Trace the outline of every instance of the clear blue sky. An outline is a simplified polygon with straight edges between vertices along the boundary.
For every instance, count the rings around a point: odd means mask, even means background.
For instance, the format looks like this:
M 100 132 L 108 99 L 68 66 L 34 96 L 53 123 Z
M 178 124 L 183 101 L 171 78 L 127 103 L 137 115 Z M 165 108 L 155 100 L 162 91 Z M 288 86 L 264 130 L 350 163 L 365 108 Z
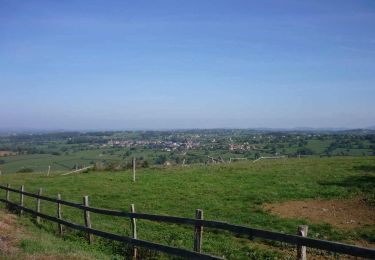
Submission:
M 363 127 L 375 125 L 375 1 L 278 0 L 240 1 L 235 0 L 143 1 L 51 1 L 24 1 L 0 0 L 0 128 L 57 129 L 105 129 L 255 127 Z

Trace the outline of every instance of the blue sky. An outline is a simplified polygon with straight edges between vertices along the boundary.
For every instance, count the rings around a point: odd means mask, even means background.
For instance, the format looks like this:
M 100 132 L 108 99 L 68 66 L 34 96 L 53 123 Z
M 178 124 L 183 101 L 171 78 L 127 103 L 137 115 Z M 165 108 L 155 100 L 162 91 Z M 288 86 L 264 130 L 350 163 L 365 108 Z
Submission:
M 140 129 L 237 127 L 241 128 L 264 127 L 363 127 L 375 125 L 375 0 L 303 1 L 299 0 L 267 1 L 208 0 L 134 1 L 22 1 L 0 0 L 0 128 L 55 129 Z

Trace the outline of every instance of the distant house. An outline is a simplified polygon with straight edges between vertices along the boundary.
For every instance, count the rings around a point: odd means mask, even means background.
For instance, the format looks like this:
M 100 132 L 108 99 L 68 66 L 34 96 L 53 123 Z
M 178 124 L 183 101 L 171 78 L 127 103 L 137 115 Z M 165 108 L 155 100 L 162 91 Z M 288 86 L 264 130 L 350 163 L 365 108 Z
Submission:
M 18 154 L 17 152 L 9 151 L 0 151 L 0 157 L 12 156 L 16 156 Z

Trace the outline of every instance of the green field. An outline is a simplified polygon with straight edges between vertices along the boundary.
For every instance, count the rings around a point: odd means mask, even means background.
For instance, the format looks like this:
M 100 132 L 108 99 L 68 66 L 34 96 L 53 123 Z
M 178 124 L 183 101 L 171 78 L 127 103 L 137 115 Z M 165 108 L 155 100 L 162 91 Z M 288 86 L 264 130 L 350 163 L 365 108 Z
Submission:
M 137 172 L 137 182 L 133 184 L 130 171 L 104 172 L 93 172 L 64 176 L 55 173 L 48 177 L 43 174 L 32 173 L 24 174 L 3 174 L 0 178 L 1 185 L 9 183 L 15 188 L 24 183 L 26 191 L 35 192 L 41 187 L 44 195 L 55 197 L 59 192 L 64 200 L 81 202 L 84 195 L 89 195 L 91 206 L 128 211 L 130 204 L 134 203 L 137 212 L 149 213 L 187 217 L 194 217 L 195 209 L 204 209 L 204 219 L 226 221 L 231 223 L 294 234 L 299 224 L 308 224 L 310 237 L 346 242 L 365 241 L 375 244 L 375 226 L 367 226 L 351 230 L 341 230 L 325 223 L 316 224 L 301 220 L 279 218 L 265 211 L 261 207 L 262 203 L 292 200 L 363 197 L 369 203 L 375 205 L 375 157 L 332 157 L 330 158 L 307 158 L 252 162 L 242 162 L 216 165 L 142 169 Z M 204 233 L 203 252 L 218 255 L 231 259 L 288 258 L 290 246 L 269 241 L 253 240 L 225 232 L 207 229 Z M 193 247 L 193 228 L 189 227 L 138 220 L 138 237 L 142 239 L 189 249 Z M 99 229 L 126 235 L 130 235 L 130 219 L 108 217 L 92 214 L 93 227 Z M 98 238 L 92 247 L 103 251 L 110 258 L 122 256 L 127 247 Z M 83 223 L 82 212 L 63 206 L 63 218 L 78 223 Z M 65 236 L 67 240 L 85 244 L 81 235 L 69 230 Z M 41 211 L 55 215 L 56 205 L 45 202 Z M 160 254 L 144 250 L 140 252 L 145 257 L 167 257 Z M 40 227 L 54 233 L 56 226 L 46 222 Z M 26 199 L 26 206 L 35 208 L 35 200 Z M 16 194 L 12 194 L 11 199 L 17 201 Z
M 270 156 L 281 155 L 291 158 L 302 157 L 361 156 L 375 155 L 375 132 L 368 130 L 361 130 L 330 132 L 283 132 L 257 131 L 249 129 L 214 129 L 212 130 L 156 131 L 85 132 L 24 133 L 0 135 L 0 156 L 5 152 L 11 152 L 18 155 L 0 157 L 0 169 L 1 173 L 30 172 L 46 173 L 50 165 L 53 172 L 67 172 L 84 166 L 95 165 L 99 168 L 105 170 L 120 169 L 125 170 L 131 167 L 132 158 L 136 157 L 137 167 L 147 167 L 155 165 L 209 164 L 214 160 L 229 162 L 231 158 L 240 158 L 249 160 L 254 160 L 262 156 Z
M 35 172 L 46 173 L 50 164 L 52 172 L 67 172 L 73 169 L 76 165 L 80 167 L 92 165 L 99 161 L 118 163 L 124 164 L 131 161 L 132 157 L 124 157 L 124 151 L 119 149 L 96 149 L 94 150 L 90 150 L 80 151 L 72 153 L 59 155 L 45 154 L 30 154 L 6 157 L 2 157 L 3 163 L 0 167 L 3 173 L 14 173 L 24 168 L 30 168 Z M 140 154 L 150 155 L 150 151 L 147 153 L 140 151 L 132 154 L 134 156 L 140 156 Z

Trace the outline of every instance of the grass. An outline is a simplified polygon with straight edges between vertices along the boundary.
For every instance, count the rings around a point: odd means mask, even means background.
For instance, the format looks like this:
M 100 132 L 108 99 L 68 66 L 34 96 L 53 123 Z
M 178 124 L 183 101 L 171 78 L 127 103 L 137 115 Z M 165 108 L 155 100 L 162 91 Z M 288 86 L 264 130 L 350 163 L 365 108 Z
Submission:
M 75 164 L 84 165 L 82 164 L 89 165 L 92 161 L 103 160 L 115 160 L 119 162 L 120 158 L 118 154 L 111 155 L 107 154 L 102 154 L 103 151 L 99 150 L 90 150 L 86 151 L 81 151 L 68 154 L 55 155 L 47 154 L 34 154 L 4 157 L 2 159 L 6 162 L 0 167 L 4 173 L 13 173 L 19 170 L 24 167 L 31 168 L 37 172 L 47 172 L 48 165 L 52 165 L 51 166 L 52 171 L 68 171 L 73 168 Z
M 37 226 L 33 220 L 27 217 L 19 217 L 15 215 L 11 215 L 3 210 L 0 210 L 0 217 L 1 243 L 0 258 L 3 259 L 115 259 L 106 252 L 90 247 L 78 239 L 74 240 L 56 236 L 54 233 L 44 230 Z
M 308 143 L 306 147 L 312 150 L 318 154 L 322 154 L 325 150 L 325 149 L 329 147 L 329 145 L 334 141 L 332 140 L 325 140 L 311 139 L 313 140 L 309 140 Z
M 205 219 L 225 221 L 236 224 L 295 234 L 298 224 L 309 224 L 309 236 L 313 237 L 338 241 L 374 240 L 375 227 L 371 226 L 349 231 L 338 230 L 327 224 L 313 224 L 306 221 L 280 218 L 262 210 L 261 205 L 265 203 L 292 200 L 310 199 L 347 198 L 361 196 L 373 202 L 375 192 L 374 157 L 333 157 L 331 158 L 310 158 L 252 162 L 239 162 L 231 164 L 144 169 L 137 171 L 137 183 L 132 183 L 131 172 L 92 172 L 68 176 L 54 175 L 49 177 L 39 174 L 5 174 L 0 177 L 0 183 L 4 184 L 9 183 L 14 187 L 24 184 L 27 191 L 36 193 L 39 187 L 43 187 L 43 194 L 54 197 L 59 192 L 65 200 L 81 202 L 83 195 L 89 195 L 91 206 L 128 211 L 130 204 L 134 203 L 137 212 L 171 215 L 187 217 L 194 217 L 195 209 L 203 209 Z M 203 252 L 224 256 L 228 258 L 250 258 L 255 259 L 281 256 L 278 250 L 259 248 L 259 241 L 253 241 L 225 232 L 213 230 L 204 230 Z M 193 228 L 189 227 L 138 220 L 138 238 L 188 249 L 193 247 Z M 130 223 L 128 219 L 110 217 L 92 214 L 93 227 L 130 236 Z M 128 248 L 97 238 L 94 247 L 110 255 L 123 255 Z M 83 224 L 82 211 L 63 207 L 63 217 L 74 222 Z M 56 205 L 43 201 L 42 211 L 54 215 L 56 211 Z M 73 241 L 82 236 L 70 230 L 65 236 L 66 240 Z M 49 223 L 43 223 L 42 228 L 55 233 L 56 227 Z M 35 201 L 27 198 L 25 204 L 30 208 L 35 208 Z M 148 257 L 165 257 L 146 251 L 141 251 Z M 286 245 L 266 242 L 281 248 Z M 12 198 L 15 202 L 18 198 L 12 193 Z
M 121 164 L 123 165 L 131 161 L 133 156 L 136 157 L 142 157 L 146 160 L 148 160 L 150 164 L 154 164 L 155 158 L 159 155 L 168 155 L 168 152 L 160 151 L 156 152 L 148 149 L 140 149 L 131 152 L 130 156 L 125 156 L 125 152 L 126 150 L 118 148 L 111 148 L 109 149 L 94 149 L 72 152 L 66 154 L 62 152 L 60 155 L 44 154 L 25 154 L 14 156 L 2 157 L 0 158 L 3 162 L 0 166 L 1 173 L 14 173 L 23 168 L 31 168 L 35 172 L 42 173 L 46 173 L 50 164 L 51 168 L 51 171 L 60 173 L 69 171 L 75 167 L 75 165 L 80 165 L 80 166 L 93 164 L 96 162 L 104 161 L 110 163 Z

